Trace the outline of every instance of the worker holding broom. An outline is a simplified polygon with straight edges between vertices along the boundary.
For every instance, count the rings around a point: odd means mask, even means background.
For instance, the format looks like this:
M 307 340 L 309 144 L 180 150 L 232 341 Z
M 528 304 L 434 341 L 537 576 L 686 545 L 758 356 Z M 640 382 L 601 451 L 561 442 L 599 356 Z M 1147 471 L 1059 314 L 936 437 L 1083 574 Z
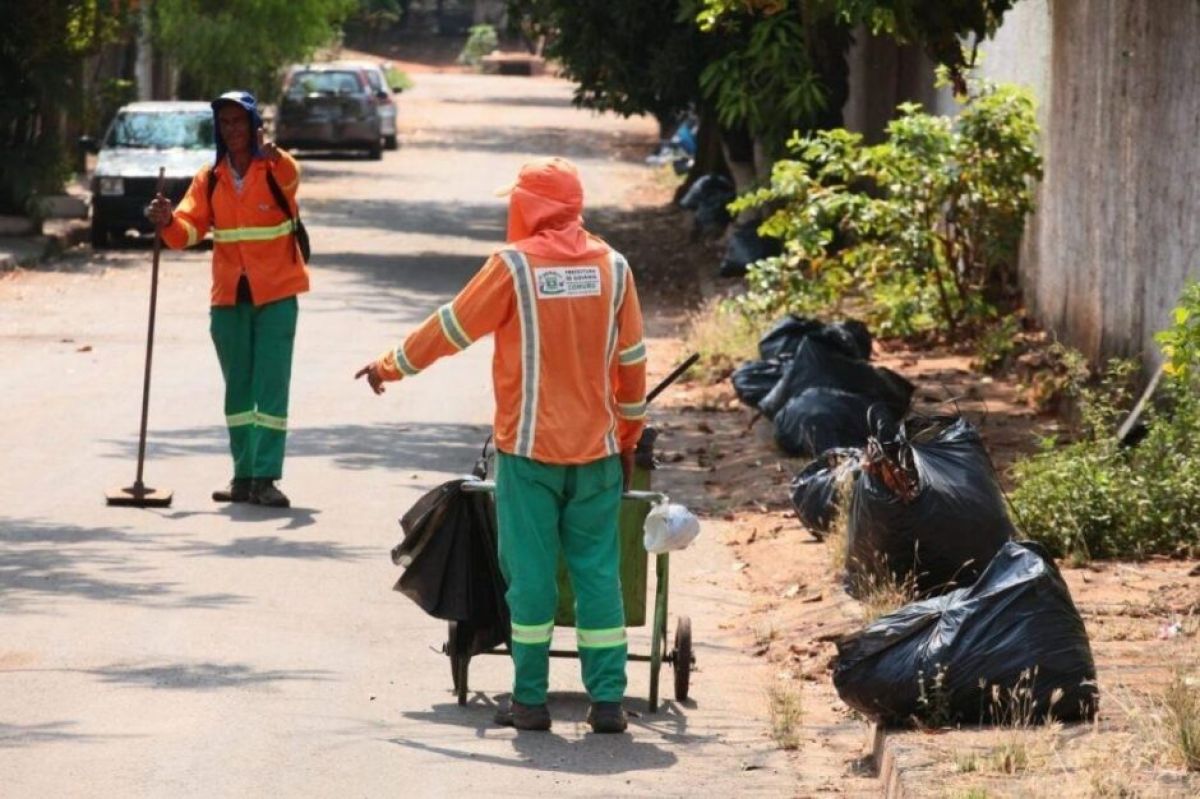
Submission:
M 561 550 L 576 597 L 577 640 L 585 686 L 592 702 L 587 721 L 595 732 L 616 733 L 628 727 L 622 702 L 626 685 L 627 642 L 619 572 L 618 516 L 623 485 L 628 481 L 645 414 L 645 350 L 640 309 L 631 270 L 623 257 L 582 227 L 583 190 L 575 167 L 566 159 L 550 158 L 527 163 L 509 190 L 507 244 L 496 251 L 456 297 L 438 309 L 399 345 L 357 372 L 380 395 L 386 382 L 414 376 L 439 358 L 460 351 L 488 333 L 495 333 L 493 373 L 495 398 L 496 488 L 500 565 L 506 580 L 515 675 L 511 703 L 498 712 L 496 722 L 523 730 L 548 730 L 552 724 L 547 705 L 549 652 L 557 602 L 556 570 Z
M 246 92 L 232 91 L 212 101 L 216 147 L 216 163 L 196 174 L 178 209 L 160 193 L 147 209 L 147 216 L 162 228 L 162 240 L 175 250 L 199 243 L 211 227 L 213 240 L 210 330 L 225 381 L 225 414 L 234 466 L 230 485 L 213 493 L 214 502 L 246 502 L 273 507 L 289 507 L 289 500 L 274 483 L 281 478 L 285 450 L 290 376 L 298 310 L 297 295 L 309 289 L 295 196 L 299 182 L 299 167 L 290 155 L 263 140 L 263 127 L 254 96 Z

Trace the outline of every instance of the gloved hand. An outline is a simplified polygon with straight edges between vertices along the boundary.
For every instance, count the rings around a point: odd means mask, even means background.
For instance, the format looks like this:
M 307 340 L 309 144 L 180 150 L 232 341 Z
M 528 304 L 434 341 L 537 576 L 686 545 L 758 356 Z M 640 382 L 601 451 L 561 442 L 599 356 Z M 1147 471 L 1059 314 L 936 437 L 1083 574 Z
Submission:
M 620 458 L 623 475 L 623 489 L 628 491 L 631 487 L 635 464 L 635 451 L 631 449 L 620 452 Z

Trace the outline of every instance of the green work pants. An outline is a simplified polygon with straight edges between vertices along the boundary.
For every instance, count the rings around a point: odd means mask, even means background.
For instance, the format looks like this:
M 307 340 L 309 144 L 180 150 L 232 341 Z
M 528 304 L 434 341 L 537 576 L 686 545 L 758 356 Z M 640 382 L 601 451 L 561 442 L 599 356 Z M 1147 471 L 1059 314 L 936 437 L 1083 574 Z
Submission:
M 593 702 L 620 702 L 625 694 L 627 649 L 619 567 L 618 520 L 622 488 L 622 470 L 617 456 L 579 465 L 553 465 L 499 452 L 496 477 L 496 500 L 501 568 L 509 587 L 506 596 L 512 620 L 512 653 L 514 664 L 513 700 L 528 705 L 545 704 L 548 685 L 548 659 L 557 602 L 557 569 L 560 551 L 564 557 L 576 599 L 576 633 L 584 684 Z
M 225 381 L 224 405 L 235 478 L 279 479 L 282 475 L 286 436 L 290 376 L 298 309 L 297 298 L 291 297 L 257 307 L 245 301 L 232 306 L 215 306 L 211 308 L 210 330 Z

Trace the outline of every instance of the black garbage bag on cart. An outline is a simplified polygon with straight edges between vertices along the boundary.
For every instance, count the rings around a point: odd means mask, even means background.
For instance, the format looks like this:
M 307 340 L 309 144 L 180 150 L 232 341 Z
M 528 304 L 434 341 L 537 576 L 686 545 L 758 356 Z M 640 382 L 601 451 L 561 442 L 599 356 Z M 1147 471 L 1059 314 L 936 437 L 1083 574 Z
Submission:
M 861 448 L 836 448 L 824 451 L 796 475 L 791 484 L 793 506 L 800 521 L 811 534 L 820 541 L 828 532 L 843 499 L 839 495 L 839 487 L 844 480 L 851 481 L 856 480 L 860 472 Z
M 767 418 L 773 419 L 789 400 L 810 388 L 831 388 L 859 395 L 871 403 L 882 403 L 894 418 L 903 418 L 907 411 L 915 388 L 913 384 L 889 369 L 874 366 L 864 361 L 847 357 L 824 343 L 808 337 L 802 341 L 785 369 L 783 377 L 760 403 L 759 408 Z
M 853 319 L 830 323 L 823 323 L 818 320 L 793 314 L 790 314 L 778 320 L 759 342 L 760 357 L 764 360 L 780 360 L 792 357 L 803 340 L 812 338 L 849 358 L 857 360 L 870 360 L 873 343 L 868 327 L 861 322 Z
M 459 642 L 468 642 L 472 655 L 492 649 L 508 640 L 510 626 L 505 594 L 507 588 L 499 567 L 495 518 L 491 499 L 486 493 L 463 491 L 464 478 L 447 482 L 425 494 L 404 515 L 400 521 L 405 537 L 391 552 L 393 562 L 405 569 L 394 587 L 435 618 L 459 622 Z
M 742 403 L 756 409 L 759 403 L 779 381 L 784 371 L 784 366 L 776 361 L 765 360 L 747 362 L 733 372 L 731 379 L 735 393 Z
M 889 572 L 901 583 L 912 579 L 919 594 L 929 595 L 972 584 L 1014 532 L 996 475 L 977 430 L 963 418 L 940 419 L 918 432 L 914 420 L 907 421 L 892 443 L 916 473 L 915 497 L 906 502 L 869 469 L 865 469 L 852 490 L 848 510 L 848 568 L 852 577 L 849 586 L 853 594 L 857 582 L 854 576 Z
M 907 605 L 837 642 L 833 681 L 841 699 L 860 712 L 897 725 L 917 719 L 925 723 L 1030 722 L 1051 718 L 1062 721 L 1092 719 L 1099 703 L 1095 667 L 1086 630 L 1062 578 L 1049 556 L 1037 544 L 1006 542 L 973 586 Z
M 868 398 L 833 388 L 818 387 L 807 389 L 789 400 L 774 418 L 775 439 L 778 446 L 789 455 L 813 457 L 829 449 L 860 446 L 865 444 L 869 435 L 868 411 L 873 403 Z

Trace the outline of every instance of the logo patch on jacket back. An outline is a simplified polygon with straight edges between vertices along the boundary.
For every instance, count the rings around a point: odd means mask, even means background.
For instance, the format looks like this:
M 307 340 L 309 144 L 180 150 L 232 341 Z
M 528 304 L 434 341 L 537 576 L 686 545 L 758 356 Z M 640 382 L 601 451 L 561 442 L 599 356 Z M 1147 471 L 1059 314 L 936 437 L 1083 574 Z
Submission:
M 537 295 L 542 299 L 570 298 L 592 296 L 600 296 L 601 292 L 600 270 L 597 265 L 580 266 L 541 267 L 534 270 L 536 275 Z

